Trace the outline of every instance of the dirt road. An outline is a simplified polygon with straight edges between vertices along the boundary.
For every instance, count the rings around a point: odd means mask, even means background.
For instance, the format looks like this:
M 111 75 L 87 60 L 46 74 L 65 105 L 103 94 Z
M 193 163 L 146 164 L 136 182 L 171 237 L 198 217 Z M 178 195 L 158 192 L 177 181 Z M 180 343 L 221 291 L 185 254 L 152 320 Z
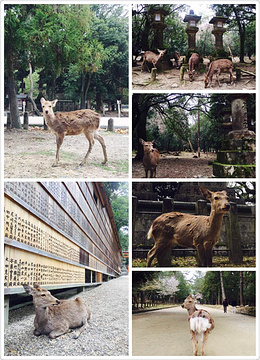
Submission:
M 85 166 L 78 166 L 86 154 L 88 147 L 88 142 L 83 134 L 76 136 L 66 136 L 60 150 L 60 161 L 58 167 L 52 167 L 55 158 L 56 148 L 56 144 L 55 135 L 49 131 L 45 131 L 39 128 L 30 128 L 28 131 L 18 130 L 5 131 L 5 178 L 106 178 L 121 178 L 128 177 L 128 134 L 126 130 L 111 133 L 100 129 L 100 133 L 105 139 L 108 157 L 108 162 L 102 166 L 103 156 L 101 145 L 96 140 L 92 151 Z
M 200 158 L 194 158 L 193 153 L 181 152 L 180 156 L 177 157 L 173 155 L 161 154 L 161 158 L 157 168 L 157 172 L 156 177 L 159 178 L 203 178 L 201 177 L 209 178 L 213 178 L 213 168 L 209 165 L 209 161 L 213 162 L 216 158 L 216 153 L 201 154 Z M 145 173 L 142 161 L 137 161 L 133 160 L 132 165 L 132 174 L 133 178 L 145 178 Z
M 193 352 L 192 345 L 188 322 L 188 315 L 186 310 L 179 306 L 174 308 L 147 312 L 133 315 L 133 356 L 192 356 Z M 256 352 L 256 321 L 254 317 L 237 314 L 229 313 L 224 314 L 223 310 L 217 309 L 203 305 L 204 309 L 208 310 L 214 319 L 215 323 L 215 328 L 209 336 L 206 347 L 206 356 L 255 356 Z M 202 308 L 202 306 L 197 306 L 198 308 Z

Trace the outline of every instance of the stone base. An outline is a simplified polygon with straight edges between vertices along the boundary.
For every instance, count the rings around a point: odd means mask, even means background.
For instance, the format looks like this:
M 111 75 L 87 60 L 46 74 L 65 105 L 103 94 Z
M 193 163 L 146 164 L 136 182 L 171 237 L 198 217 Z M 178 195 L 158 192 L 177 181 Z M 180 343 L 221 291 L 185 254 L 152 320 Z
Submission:
M 238 150 L 222 150 L 217 153 L 217 161 L 218 163 L 232 165 L 255 164 L 255 158 L 256 152 L 254 151 L 242 151 Z
M 256 174 L 255 172 L 256 166 L 252 164 L 248 165 L 240 165 L 222 164 L 214 161 L 213 166 L 213 173 L 215 177 L 220 178 L 255 178 Z

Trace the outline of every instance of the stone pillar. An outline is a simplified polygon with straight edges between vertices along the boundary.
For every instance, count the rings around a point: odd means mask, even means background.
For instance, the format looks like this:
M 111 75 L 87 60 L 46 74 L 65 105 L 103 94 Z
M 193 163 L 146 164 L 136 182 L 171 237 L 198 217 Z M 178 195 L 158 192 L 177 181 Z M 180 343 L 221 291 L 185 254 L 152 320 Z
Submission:
M 226 22 L 227 18 L 220 16 L 215 16 L 217 17 L 213 17 L 209 22 L 211 24 L 213 24 L 213 28 L 212 33 L 215 37 L 215 47 L 217 53 L 219 50 L 223 50 L 223 35 L 226 31 L 227 30 L 223 27 L 223 23 Z
M 196 214 L 200 215 L 204 215 L 206 216 L 208 215 L 207 204 L 207 200 L 201 199 L 196 202 L 196 204 L 195 208 Z
M 246 101 L 250 94 L 240 94 L 229 94 L 226 99 L 231 103 L 232 125 L 232 130 L 228 134 L 222 145 L 222 149 L 218 152 L 216 161 L 213 165 L 213 176 L 227 178 L 225 177 L 233 178 L 237 177 L 242 178 L 255 178 L 255 132 L 248 130 L 247 114 Z
M 196 25 L 197 23 L 201 18 L 201 16 L 197 16 L 195 15 L 193 10 L 190 10 L 190 14 L 185 16 L 184 20 L 182 21 L 187 22 L 187 26 L 186 30 L 185 30 L 188 35 L 188 52 L 194 52 L 196 47 L 196 33 L 197 33 L 199 29 Z
M 8 296 L 4 296 L 4 327 L 7 328 L 9 320 L 9 296 L 7 295 Z
M 229 220 L 227 226 L 227 240 L 229 251 L 229 259 L 232 264 L 237 265 L 241 264 L 243 261 L 243 257 L 241 239 L 240 231 L 239 226 L 239 222 L 237 208 L 237 204 L 233 202 L 230 202 L 231 208 L 229 212 L 228 218 Z
M 153 20 L 151 24 L 151 28 L 153 29 L 154 33 L 154 37 L 152 47 L 155 49 L 164 49 L 163 42 L 163 32 L 167 27 L 167 26 L 164 22 L 164 18 L 170 13 L 159 7 L 157 8 L 152 8 L 150 12 L 153 17 Z
M 28 130 L 29 124 L 29 116 L 28 116 L 29 114 L 26 110 L 24 113 L 24 117 L 23 128 L 24 130 Z

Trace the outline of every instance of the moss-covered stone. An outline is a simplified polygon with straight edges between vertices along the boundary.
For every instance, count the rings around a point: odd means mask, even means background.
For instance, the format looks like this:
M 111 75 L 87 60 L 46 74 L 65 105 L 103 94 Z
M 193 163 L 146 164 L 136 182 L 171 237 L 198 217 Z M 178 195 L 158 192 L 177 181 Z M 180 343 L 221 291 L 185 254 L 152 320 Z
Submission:
M 213 173 L 215 177 L 222 178 L 255 178 L 255 172 L 256 166 L 251 164 L 252 165 L 236 165 L 224 164 L 216 162 L 214 162 L 213 165 Z
M 218 152 L 217 157 L 217 162 L 224 164 L 236 165 L 247 164 L 255 165 L 255 151 L 244 151 L 234 150 L 222 151 L 222 150 Z

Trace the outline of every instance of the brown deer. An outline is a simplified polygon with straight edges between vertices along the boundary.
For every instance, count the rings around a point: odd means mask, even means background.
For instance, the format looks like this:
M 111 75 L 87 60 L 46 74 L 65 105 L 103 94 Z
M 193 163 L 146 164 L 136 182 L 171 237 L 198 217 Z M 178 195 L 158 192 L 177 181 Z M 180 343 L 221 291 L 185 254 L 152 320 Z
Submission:
M 154 141 L 150 142 L 144 141 L 144 140 L 140 138 L 139 140 L 143 147 L 144 154 L 143 159 L 143 166 L 144 164 L 146 178 L 148 178 L 149 173 L 150 171 L 150 178 L 155 178 L 156 176 L 156 169 L 160 159 L 160 155 L 158 150 L 157 149 L 153 147 Z
M 176 68 L 179 69 L 180 67 L 180 53 L 178 51 L 174 51 L 173 56 L 174 62 L 175 60 Z
M 146 51 L 143 55 L 143 61 L 141 67 L 141 73 L 143 70 L 144 63 L 145 64 L 148 71 L 151 72 L 149 67 L 148 67 L 147 63 L 152 63 L 153 67 L 156 68 L 157 68 L 157 64 L 164 55 L 166 52 L 166 48 L 165 50 L 161 50 L 157 49 L 159 53 L 158 55 L 154 53 L 151 51 Z
M 207 75 L 205 75 L 204 84 L 205 82 L 205 89 L 210 84 L 211 86 L 213 75 L 216 74 L 216 78 L 219 86 L 220 87 L 219 75 L 222 73 L 229 73 L 230 75 L 230 80 L 231 86 L 233 83 L 233 77 L 232 73 L 233 69 L 233 65 L 231 61 L 227 59 L 220 59 L 211 62 L 209 68 Z
M 189 68 L 188 72 L 190 83 L 191 81 L 192 83 L 195 71 L 196 70 L 198 70 L 199 64 L 199 55 L 196 53 L 194 53 L 190 56 L 189 61 Z
M 156 255 L 159 266 L 171 266 L 171 249 L 173 245 L 178 245 L 182 247 L 192 247 L 197 249 L 199 266 L 212 266 L 212 251 L 214 246 L 218 242 L 224 214 L 231 210 L 226 191 L 211 192 L 204 187 L 200 187 L 200 191 L 205 198 L 211 202 L 211 212 L 209 216 L 185 214 L 176 212 L 165 213 L 156 218 L 152 224 L 148 233 L 148 239 L 153 236 L 155 243 L 152 249 L 148 252 L 147 259 L 147 267 L 151 266 L 152 261 Z
M 94 143 L 94 139 L 98 140 L 102 147 L 104 156 L 104 160 L 103 164 L 107 163 L 107 156 L 105 143 L 103 138 L 98 132 L 99 127 L 100 123 L 100 115 L 97 113 L 89 109 L 78 110 L 69 112 L 63 112 L 54 114 L 53 109 L 55 107 L 58 100 L 56 99 L 52 101 L 47 101 L 42 97 L 40 101 L 42 106 L 44 117 L 47 124 L 56 136 L 56 142 L 57 146 L 56 157 L 55 163 L 53 165 L 54 167 L 58 165 L 59 157 L 59 151 L 64 139 L 65 135 L 78 135 L 83 133 L 89 142 L 89 148 L 83 160 L 80 165 L 84 165 L 93 147 Z
M 201 355 L 204 356 L 205 354 L 205 345 L 209 334 L 214 328 L 214 321 L 209 312 L 205 310 L 199 309 L 196 308 L 195 303 L 198 297 L 197 295 L 194 296 L 190 295 L 184 300 L 182 307 L 183 308 L 187 309 L 189 315 L 188 319 L 190 328 L 191 338 L 193 345 L 193 352 L 195 356 L 197 356 L 198 350 L 198 336 L 200 336 L 202 345 L 201 346 Z
M 74 339 L 77 339 L 86 327 L 91 314 L 87 306 L 83 302 L 79 296 L 74 300 L 59 300 L 53 296 L 49 291 L 43 288 L 38 284 L 34 282 L 33 288 L 27 284 L 22 285 L 26 293 L 33 296 L 33 302 L 36 314 L 34 321 L 34 336 L 47 335 L 52 339 L 69 332 L 71 330 L 69 329 L 80 328 L 75 331 Z

